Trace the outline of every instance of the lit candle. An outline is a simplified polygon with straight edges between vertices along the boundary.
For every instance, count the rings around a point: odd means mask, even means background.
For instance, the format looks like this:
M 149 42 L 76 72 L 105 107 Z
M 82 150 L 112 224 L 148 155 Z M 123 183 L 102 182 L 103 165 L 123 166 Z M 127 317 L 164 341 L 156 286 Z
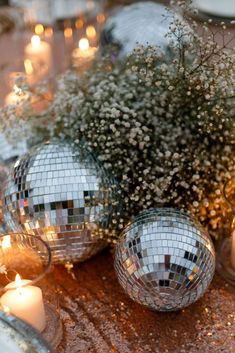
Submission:
M 32 83 L 33 83 L 47 75 L 51 67 L 52 63 L 52 57 L 50 44 L 44 41 L 41 41 L 40 37 L 37 35 L 33 35 L 31 39 L 31 43 L 28 44 L 25 48 L 25 64 L 26 74 L 34 76 L 34 79 Z M 30 64 L 31 62 L 31 66 L 30 68 Z
M 88 66 L 95 57 L 97 50 L 97 48 L 95 47 L 90 47 L 89 42 L 87 38 L 81 38 L 79 42 L 79 47 L 73 50 L 72 56 L 73 58 L 73 62 L 75 66 L 83 66 L 88 64 Z
M 234 269 L 235 271 L 235 230 L 233 230 L 232 235 L 231 251 L 231 262 L 232 266 Z
M 9 310 L 10 313 L 16 316 L 25 321 L 41 332 L 45 329 L 46 324 L 46 320 L 43 300 L 42 293 L 41 289 L 35 286 L 30 285 L 31 281 L 29 280 L 21 280 L 20 276 L 17 273 L 15 281 L 8 284 L 5 288 L 8 291 L 2 295 L 1 300 L 1 305 Z

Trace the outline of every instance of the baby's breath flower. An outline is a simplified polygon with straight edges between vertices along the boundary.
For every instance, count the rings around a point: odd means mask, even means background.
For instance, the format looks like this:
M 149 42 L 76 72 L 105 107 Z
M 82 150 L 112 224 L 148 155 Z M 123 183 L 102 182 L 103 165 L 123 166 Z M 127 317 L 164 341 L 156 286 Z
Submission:
M 109 58 L 104 58 L 96 62 L 93 68 L 82 77 L 78 77 L 76 73 L 70 72 L 59 79 L 57 92 L 52 102 L 46 110 L 38 115 L 26 108 L 19 117 L 16 113 L 16 107 L 3 110 L 1 122 L 5 131 L 12 131 L 12 127 L 26 121 L 30 122 L 34 130 L 40 127 L 42 119 L 46 119 L 46 127 L 52 136 L 69 139 L 75 147 L 81 144 L 88 150 L 92 151 L 119 183 L 122 200 L 122 211 L 118 219 L 113 221 L 121 229 L 124 223 L 144 209 L 161 205 L 169 205 L 183 209 L 187 209 L 198 215 L 205 224 L 214 229 L 221 224 L 216 220 L 224 213 L 225 207 L 222 202 L 221 191 L 225 179 L 231 177 L 235 170 L 234 156 L 235 152 L 234 117 L 235 57 L 231 48 L 221 48 L 215 43 L 213 30 L 205 24 L 202 29 L 202 38 L 198 34 L 196 23 L 190 22 L 191 28 L 187 22 L 185 1 L 172 1 L 173 6 L 178 6 L 183 14 L 183 22 L 178 16 L 173 18 L 168 35 L 171 44 L 164 55 L 156 47 L 138 47 L 124 60 L 113 65 Z M 225 38 L 226 34 L 221 26 L 221 36 Z

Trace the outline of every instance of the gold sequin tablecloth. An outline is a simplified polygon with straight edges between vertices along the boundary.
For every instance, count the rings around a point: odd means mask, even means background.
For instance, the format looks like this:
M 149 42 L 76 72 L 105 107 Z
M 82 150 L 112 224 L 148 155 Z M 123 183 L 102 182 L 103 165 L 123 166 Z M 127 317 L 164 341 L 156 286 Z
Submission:
M 150 352 L 161 353 L 211 353 L 222 352 L 226 353 L 235 352 L 235 289 L 216 275 L 211 285 L 203 298 L 189 307 L 179 312 L 165 313 L 153 312 L 135 303 L 126 296 L 117 282 L 113 266 L 113 259 L 108 249 L 84 263 L 74 265 L 73 271 L 69 274 L 63 266 L 55 266 L 54 270 L 50 276 L 50 280 L 56 285 L 60 304 L 60 313 L 63 324 L 63 339 L 56 353 L 106 353 L 110 352 L 129 353 L 146 353 Z

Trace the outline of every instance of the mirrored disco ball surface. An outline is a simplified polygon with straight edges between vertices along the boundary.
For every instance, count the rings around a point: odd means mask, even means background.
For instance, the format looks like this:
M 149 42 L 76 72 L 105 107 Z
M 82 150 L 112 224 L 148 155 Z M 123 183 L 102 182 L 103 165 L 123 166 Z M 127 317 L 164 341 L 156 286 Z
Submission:
M 169 39 L 164 36 L 169 32 L 169 29 L 171 19 L 164 6 L 153 2 L 140 2 L 132 5 L 119 8 L 114 15 L 109 18 L 108 19 L 101 33 L 101 49 L 106 47 L 108 45 L 115 45 L 119 50 L 119 56 L 124 57 L 131 52 L 138 45 L 157 45 L 164 51 L 169 45 Z
M 120 240 L 116 248 L 115 257 L 115 269 L 120 283 L 128 295 L 137 302 L 159 311 L 171 311 L 178 310 L 191 304 L 201 297 L 207 288 L 213 278 L 215 266 L 215 254 L 212 241 L 200 224 L 186 214 L 175 209 L 167 208 L 156 208 L 144 212 L 131 223 L 123 232 Z
M 4 197 L 4 215 L 6 223 L 11 230 L 25 232 L 41 236 L 51 246 L 54 262 L 77 261 L 84 261 L 96 253 L 104 247 L 104 242 L 99 239 L 108 228 L 112 211 L 110 204 L 112 198 L 113 184 L 111 179 L 92 156 L 88 154 L 81 159 L 78 151 L 75 153 L 70 145 L 62 142 L 54 141 L 36 147 L 32 151 L 16 162 L 7 182 Z

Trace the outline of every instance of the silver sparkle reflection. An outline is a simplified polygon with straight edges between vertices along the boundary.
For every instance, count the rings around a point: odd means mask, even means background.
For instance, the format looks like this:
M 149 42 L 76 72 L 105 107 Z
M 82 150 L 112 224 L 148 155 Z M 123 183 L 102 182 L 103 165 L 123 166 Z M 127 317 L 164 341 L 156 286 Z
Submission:
M 171 311 L 178 310 L 189 305 L 197 300 L 203 295 L 210 283 L 213 277 L 215 268 L 215 254 L 213 244 L 207 233 L 200 224 L 186 214 L 173 208 L 156 208 L 144 212 L 131 223 L 123 232 L 120 241 L 116 247 L 115 258 L 115 269 L 120 283 L 128 295 L 134 300 L 153 309 L 160 311 Z
M 119 8 L 114 15 L 109 17 L 102 31 L 101 38 L 101 47 L 105 48 L 108 45 L 112 44 L 118 47 L 120 56 L 124 57 L 131 52 L 138 45 L 156 45 L 165 51 L 169 44 L 169 39 L 165 37 L 169 30 L 171 19 L 166 9 L 163 5 L 157 4 L 153 2 L 141 2 Z
M 14 231 L 21 231 L 41 236 L 51 246 L 54 262 L 77 261 L 84 261 L 96 253 L 104 247 L 104 242 L 99 239 L 109 226 L 112 209 L 110 205 L 113 185 L 111 179 L 92 156 L 88 154 L 81 159 L 77 152 L 75 153 L 70 145 L 63 142 L 54 141 L 36 147 L 32 151 L 16 162 L 5 188 L 4 211 L 5 220 L 9 228 Z

